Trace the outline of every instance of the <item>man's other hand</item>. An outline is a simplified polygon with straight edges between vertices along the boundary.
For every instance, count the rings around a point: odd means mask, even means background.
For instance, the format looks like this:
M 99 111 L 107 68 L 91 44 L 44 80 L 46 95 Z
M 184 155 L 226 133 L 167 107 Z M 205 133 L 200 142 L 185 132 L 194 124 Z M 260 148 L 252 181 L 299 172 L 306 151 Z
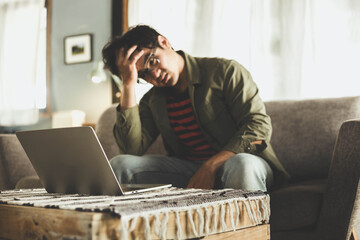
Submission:
M 206 164 L 203 164 L 194 175 L 190 180 L 187 187 L 189 188 L 208 189 L 212 189 L 214 186 L 215 182 L 216 170 L 215 172 L 208 168 Z
M 205 162 L 203 164 L 194 175 L 190 180 L 187 187 L 189 188 L 193 188 L 210 189 L 214 188 L 217 170 L 222 166 L 227 159 L 234 155 L 234 153 L 229 151 L 224 150 L 219 152 L 213 156 Z

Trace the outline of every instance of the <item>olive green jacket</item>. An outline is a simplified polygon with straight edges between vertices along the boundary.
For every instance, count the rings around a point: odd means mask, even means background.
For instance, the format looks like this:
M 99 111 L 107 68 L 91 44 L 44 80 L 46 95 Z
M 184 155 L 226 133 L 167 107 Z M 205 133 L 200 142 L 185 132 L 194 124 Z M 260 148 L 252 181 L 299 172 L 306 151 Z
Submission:
M 217 151 L 225 150 L 237 153 L 248 153 L 262 156 L 270 165 L 274 172 L 275 185 L 277 185 L 287 179 L 288 175 L 277 158 L 270 144 L 272 130 L 270 117 L 266 114 L 265 107 L 259 96 L 257 87 L 248 71 L 236 61 L 216 58 L 195 58 L 183 52 L 178 52 L 184 57 L 189 77 L 189 84 L 188 89 L 195 117 L 208 143 Z M 142 98 L 138 106 L 122 111 L 117 111 L 117 119 L 114 129 L 114 134 L 121 153 L 140 155 L 144 154 L 148 148 L 155 140 L 160 133 L 168 155 L 182 158 L 184 151 L 170 124 L 167 112 L 165 88 L 152 87 Z M 249 144 L 257 140 L 264 140 L 262 145 Z

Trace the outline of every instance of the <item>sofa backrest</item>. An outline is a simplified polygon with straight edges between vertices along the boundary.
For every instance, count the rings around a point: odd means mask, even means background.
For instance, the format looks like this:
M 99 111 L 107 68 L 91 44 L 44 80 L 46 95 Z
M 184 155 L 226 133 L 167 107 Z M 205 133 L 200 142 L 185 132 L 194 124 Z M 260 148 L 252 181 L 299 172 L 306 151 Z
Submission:
M 345 97 L 343 98 L 317 99 L 310 100 L 288 101 L 279 101 L 265 102 L 267 112 L 271 117 L 273 128 L 273 133 L 271 143 L 280 160 L 294 181 L 301 180 L 325 178 L 327 176 L 333 150 L 338 132 L 343 121 L 351 119 L 360 118 L 360 97 Z M 109 159 L 120 153 L 113 135 L 113 128 L 116 116 L 115 104 L 105 111 L 100 118 L 96 128 L 98 136 Z M 165 153 L 160 136 L 147 152 L 160 154 Z
M 360 97 L 345 97 L 341 98 L 320 99 L 293 101 L 281 101 L 265 102 L 267 112 L 271 117 L 273 129 L 273 134 L 271 139 L 271 143 L 278 157 L 294 181 L 298 180 L 326 178 L 327 176 L 337 135 L 341 125 L 345 121 L 351 119 L 360 118 Z

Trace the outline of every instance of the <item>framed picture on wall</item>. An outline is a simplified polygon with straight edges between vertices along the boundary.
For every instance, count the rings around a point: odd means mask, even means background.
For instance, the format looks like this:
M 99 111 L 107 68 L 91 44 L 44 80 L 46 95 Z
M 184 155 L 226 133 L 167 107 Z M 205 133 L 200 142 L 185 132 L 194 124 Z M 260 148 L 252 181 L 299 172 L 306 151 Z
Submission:
M 76 35 L 68 36 L 64 38 L 64 52 L 65 50 L 64 58 L 65 64 L 70 64 L 83 63 L 92 61 L 92 34 L 83 34 L 79 35 Z

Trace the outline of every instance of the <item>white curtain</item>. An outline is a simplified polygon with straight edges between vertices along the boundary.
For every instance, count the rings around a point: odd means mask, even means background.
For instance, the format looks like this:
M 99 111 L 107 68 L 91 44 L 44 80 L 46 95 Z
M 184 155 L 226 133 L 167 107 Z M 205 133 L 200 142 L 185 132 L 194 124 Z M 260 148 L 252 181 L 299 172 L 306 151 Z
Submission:
M 195 56 L 212 57 L 224 57 L 236 60 L 249 69 L 260 90 L 260 94 L 264 100 L 339 97 L 343 96 L 360 95 L 360 72 L 358 68 L 360 61 L 360 0 L 203 0 L 129 0 L 129 25 L 147 24 L 152 26 L 169 39 L 175 49 L 181 49 Z
M 44 0 L 0 0 L 0 125 L 5 126 L 25 125 L 37 123 L 39 117 L 39 113 L 36 104 L 36 79 L 38 74 L 37 67 L 41 13 L 44 5 Z

